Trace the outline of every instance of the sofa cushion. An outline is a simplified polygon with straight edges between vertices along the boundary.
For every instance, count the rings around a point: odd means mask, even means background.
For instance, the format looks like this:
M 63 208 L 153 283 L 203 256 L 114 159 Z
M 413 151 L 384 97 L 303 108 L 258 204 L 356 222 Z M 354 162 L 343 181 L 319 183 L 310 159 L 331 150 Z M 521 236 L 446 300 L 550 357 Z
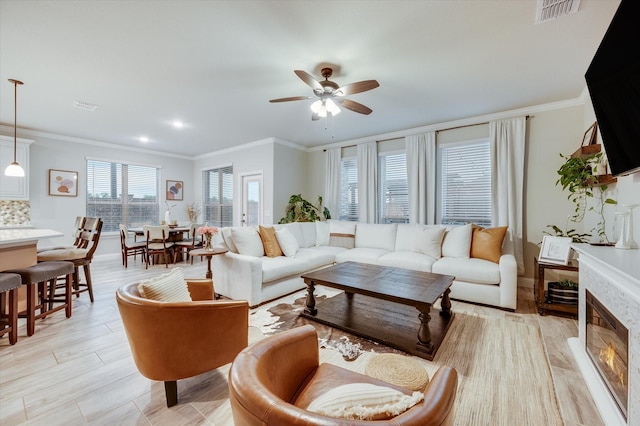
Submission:
M 391 252 L 387 250 L 372 248 L 352 248 L 354 249 L 347 250 L 336 255 L 336 262 L 339 263 L 343 262 L 350 261 L 373 264 L 377 264 L 378 258 L 387 254 Z
M 424 254 L 437 259 L 442 256 L 442 244 L 445 233 L 445 227 L 435 226 L 433 227 L 426 227 L 417 231 L 414 240 L 414 246 L 412 247 L 412 251 Z
M 141 281 L 138 285 L 138 291 L 142 298 L 163 302 L 188 302 L 192 301 L 186 282 L 184 279 L 182 268 L 176 267 L 169 272 L 147 280 Z
M 284 255 L 288 257 L 292 257 L 296 254 L 299 249 L 299 245 L 297 240 L 288 228 L 283 228 L 276 230 L 276 237 L 282 250 Z
M 384 255 L 378 258 L 377 263 L 382 266 L 394 267 L 398 267 L 413 270 L 427 272 L 431 272 L 433 263 L 435 263 L 437 259 L 433 257 L 420 253 L 408 251 L 401 252 L 395 251 Z
M 329 222 L 325 221 L 315 221 L 316 231 L 316 246 L 328 246 L 330 239 L 330 229 Z
M 305 243 L 304 242 L 304 238 L 301 227 L 299 222 L 291 222 L 293 223 L 289 223 L 282 225 L 281 224 L 281 228 L 285 228 L 288 229 L 295 238 L 298 244 L 298 247 L 304 247 Z M 280 229 L 277 226 L 276 229 Z
M 258 257 L 264 256 L 264 248 L 258 232 L 254 228 L 238 229 L 235 228 L 231 230 L 231 238 L 237 249 L 239 254 Z
M 226 245 L 229 250 L 234 253 L 239 253 L 237 248 L 234 242 L 231 234 L 233 229 L 244 230 L 249 228 L 239 227 L 224 227 L 220 229 L 219 235 L 221 235 L 223 241 Z M 214 240 L 216 238 L 214 235 Z
M 357 223 L 349 221 L 329 220 L 329 226 L 330 238 L 329 245 L 339 247 L 343 247 L 349 249 L 355 248 L 355 232 Z
M 299 222 L 299 227 L 300 227 L 303 239 L 303 244 L 299 247 L 312 247 L 316 245 L 316 226 L 315 222 Z
M 470 223 L 465 225 L 451 228 L 445 234 L 442 246 L 442 257 L 450 257 L 464 259 L 468 259 L 470 256 L 470 251 L 472 235 L 472 226 Z
M 443 257 L 435 262 L 432 267 L 432 272 L 435 273 L 454 276 L 457 281 L 462 281 L 483 284 L 500 284 L 500 270 L 498 264 L 485 260 L 472 258 L 466 259 L 461 259 L 450 257 Z
M 262 241 L 263 246 L 265 254 L 269 257 L 273 257 L 282 256 L 283 254 L 279 244 L 273 227 L 265 227 L 261 225 L 259 227 L 259 235 Z
M 366 248 L 381 249 L 389 251 L 395 251 L 396 234 L 397 224 L 374 224 L 358 223 L 356 227 L 355 242 L 355 248 Z
M 371 383 L 349 383 L 332 388 L 320 395 L 310 403 L 306 410 L 323 415 L 338 418 L 357 420 L 381 420 L 390 419 L 406 411 L 424 399 L 424 395 L 420 392 L 415 392 L 410 396 L 390 387 L 375 385 Z
M 262 267 L 262 282 L 265 283 L 293 275 L 299 275 L 307 271 L 307 263 L 303 260 L 292 257 L 287 257 L 282 256 L 278 257 L 261 257 Z
M 473 226 L 472 238 L 470 256 L 473 258 L 478 258 L 490 261 L 495 263 L 499 263 L 502 252 L 502 247 L 505 235 L 507 230 L 507 226 L 492 228 L 484 228 L 477 226 Z
M 314 247 L 308 248 L 302 248 L 296 253 L 295 258 L 305 262 L 306 271 L 305 272 L 325 266 L 329 265 L 334 264 L 335 254 L 330 251 L 326 250 L 319 250 Z
M 409 252 L 414 250 L 416 236 L 426 227 L 426 225 L 414 224 L 397 224 L 396 237 L 395 247 L 394 250 L 397 251 Z

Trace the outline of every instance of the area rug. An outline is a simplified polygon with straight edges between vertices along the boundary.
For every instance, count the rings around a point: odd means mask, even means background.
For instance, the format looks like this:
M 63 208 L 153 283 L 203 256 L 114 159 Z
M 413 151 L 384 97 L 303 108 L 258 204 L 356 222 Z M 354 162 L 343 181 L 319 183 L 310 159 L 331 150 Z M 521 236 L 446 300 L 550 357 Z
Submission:
M 456 316 L 433 361 L 412 357 L 423 364 L 431 378 L 442 364 L 455 368 L 459 375 L 455 422 L 458 425 L 562 425 L 550 371 L 546 359 L 539 330 L 533 326 L 512 320 L 491 318 L 470 312 L 456 312 Z M 394 349 L 297 316 L 304 307 L 304 293 L 296 293 L 287 299 L 271 305 L 253 310 L 250 316 L 250 325 L 261 330 L 262 334 L 269 335 L 305 324 L 312 324 L 318 332 L 320 347 L 329 350 L 342 350 L 346 341 L 349 346 L 358 345 L 361 355 L 355 362 L 345 362 L 337 356 L 338 363 L 361 373 L 367 360 L 376 353 L 404 353 Z M 335 295 L 330 293 L 318 295 L 318 300 Z

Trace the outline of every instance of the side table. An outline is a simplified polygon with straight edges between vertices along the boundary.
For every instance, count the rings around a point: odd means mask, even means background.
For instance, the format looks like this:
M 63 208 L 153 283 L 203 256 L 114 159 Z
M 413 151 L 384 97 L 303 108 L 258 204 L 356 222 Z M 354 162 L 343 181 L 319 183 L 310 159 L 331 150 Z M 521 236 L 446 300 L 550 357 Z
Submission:
M 212 279 L 211 258 L 215 255 L 223 254 L 229 251 L 228 249 L 219 247 L 214 247 L 213 250 L 205 250 L 204 248 L 200 248 L 189 251 L 189 256 L 198 256 L 207 258 L 207 266 L 206 279 Z
M 576 305 L 557 303 L 547 303 L 545 299 L 545 280 L 544 276 L 546 270 L 561 270 L 578 272 L 579 269 L 577 260 L 571 259 L 568 265 L 554 264 L 539 262 L 537 258 L 534 258 L 535 271 L 537 279 L 534 280 L 534 296 L 539 315 L 552 314 L 557 314 L 577 318 L 578 312 L 578 306 Z

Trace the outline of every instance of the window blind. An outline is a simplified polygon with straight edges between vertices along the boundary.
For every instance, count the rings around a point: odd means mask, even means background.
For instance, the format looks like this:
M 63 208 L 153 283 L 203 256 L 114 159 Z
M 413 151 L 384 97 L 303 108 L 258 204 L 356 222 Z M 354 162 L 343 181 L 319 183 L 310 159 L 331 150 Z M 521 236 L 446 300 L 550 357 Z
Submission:
M 144 224 L 157 224 L 159 215 L 159 196 L 158 192 L 159 170 L 154 167 L 93 160 L 87 160 L 87 217 L 100 217 L 103 222 L 103 232 L 109 232 L 118 231 L 120 222 L 129 226 L 140 226 Z
M 204 220 L 208 222 L 212 226 L 222 227 L 233 226 L 233 166 L 225 167 L 207 170 L 203 172 L 204 194 Z
M 490 145 L 488 141 L 484 141 L 459 144 L 443 145 L 439 147 L 440 165 L 439 175 L 440 189 L 440 224 L 464 224 L 471 222 L 483 226 L 491 226 L 491 160 Z
M 408 223 L 409 219 L 406 156 L 405 152 L 400 154 L 388 154 L 379 156 L 379 186 L 378 194 L 379 200 L 378 210 L 379 214 L 378 223 Z
M 341 172 L 340 195 L 339 220 L 358 221 L 358 190 L 357 167 L 357 162 L 355 158 L 343 158 L 341 161 Z

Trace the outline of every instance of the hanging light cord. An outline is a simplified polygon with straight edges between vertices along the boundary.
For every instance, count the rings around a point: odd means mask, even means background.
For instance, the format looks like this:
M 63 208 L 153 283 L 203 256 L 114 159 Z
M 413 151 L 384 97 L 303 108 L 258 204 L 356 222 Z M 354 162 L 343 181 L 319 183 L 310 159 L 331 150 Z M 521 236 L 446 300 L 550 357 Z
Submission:
M 14 154 L 13 163 L 17 163 L 17 152 L 16 154 L 17 148 L 17 86 L 24 84 L 20 80 L 10 79 L 8 80 L 14 84 Z

